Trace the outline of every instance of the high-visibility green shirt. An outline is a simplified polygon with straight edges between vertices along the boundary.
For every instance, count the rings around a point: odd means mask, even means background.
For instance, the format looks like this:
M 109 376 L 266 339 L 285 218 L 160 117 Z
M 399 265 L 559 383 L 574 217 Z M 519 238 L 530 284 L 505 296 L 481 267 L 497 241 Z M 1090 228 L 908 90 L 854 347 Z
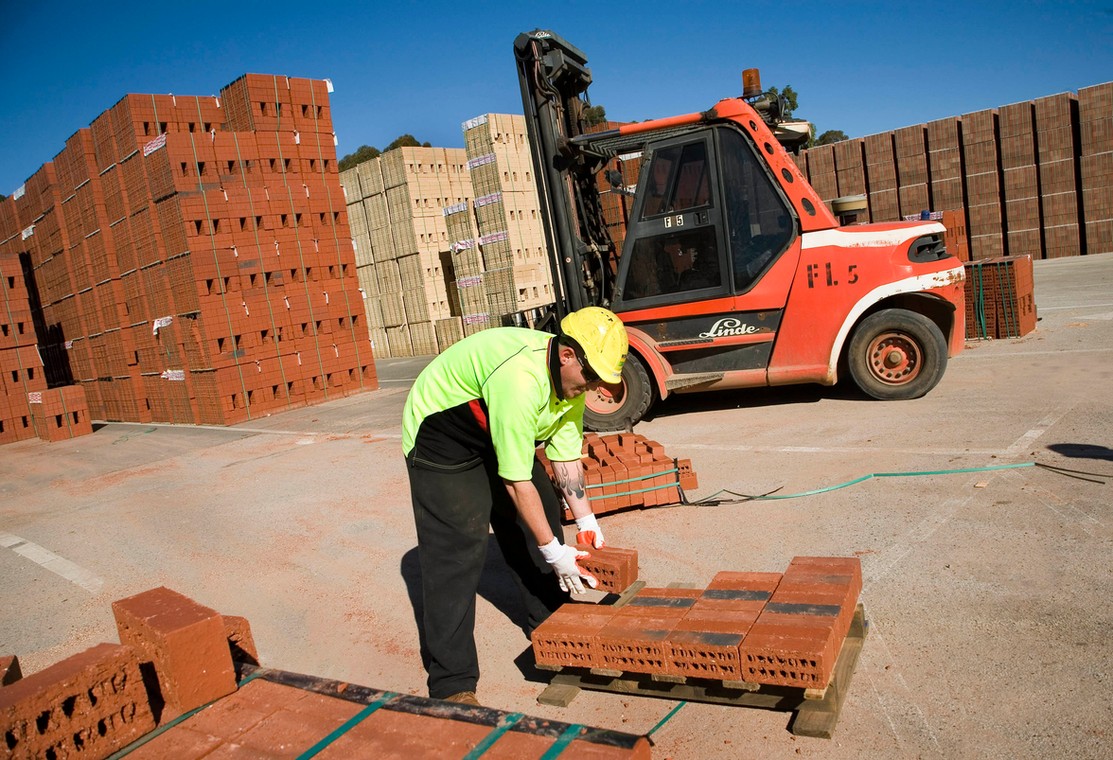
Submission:
M 584 395 L 569 400 L 559 399 L 554 387 L 554 377 L 559 378 L 559 365 L 556 361 L 557 342 L 551 334 L 524 328 L 489 328 L 453 345 L 436 357 L 419 375 L 410 392 L 403 411 L 402 443 L 404 452 L 417 465 L 441 470 L 466 469 L 492 453 L 497 457 L 499 476 L 510 481 L 530 481 L 537 443 L 544 442 L 548 458 L 554 461 L 578 461 L 582 453 Z

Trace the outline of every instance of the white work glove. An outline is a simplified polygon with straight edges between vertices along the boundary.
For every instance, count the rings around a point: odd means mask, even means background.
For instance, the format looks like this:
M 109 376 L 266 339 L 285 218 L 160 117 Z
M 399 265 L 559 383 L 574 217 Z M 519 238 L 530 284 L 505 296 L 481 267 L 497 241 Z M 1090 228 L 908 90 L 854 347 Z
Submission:
M 583 544 L 590 545 L 599 550 L 605 546 L 605 540 L 603 534 L 595 516 L 592 512 L 584 516 L 576 518 L 576 522 L 578 531 L 577 536 L 577 542 Z
M 588 552 L 578 551 L 572 547 L 560 543 L 559 539 L 554 537 L 550 543 L 539 547 L 544 558 L 552 567 L 557 577 L 561 590 L 575 594 L 581 594 L 585 591 L 583 583 L 587 583 L 589 587 L 595 588 L 597 584 L 596 578 L 583 570 L 576 564 L 576 560 L 586 558 L 590 556 Z

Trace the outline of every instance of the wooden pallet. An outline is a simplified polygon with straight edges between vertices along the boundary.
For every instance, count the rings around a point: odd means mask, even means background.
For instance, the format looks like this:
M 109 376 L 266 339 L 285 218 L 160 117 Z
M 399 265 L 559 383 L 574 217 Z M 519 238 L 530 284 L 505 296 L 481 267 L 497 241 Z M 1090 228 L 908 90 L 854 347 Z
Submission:
M 551 681 L 538 697 L 538 703 L 565 707 L 584 689 L 688 701 L 693 701 L 794 712 L 788 728 L 795 735 L 822 738 L 832 738 L 868 629 L 863 606 L 858 604 L 849 631 L 837 659 L 830 684 L 824 689 L 809 689 L 736 681 L 722 681 L 622 672 L 596 668 L 542 668 L 556 671 Z M 617 603 L 622 604 L 642 586 L 636 585 L 623 594 Z

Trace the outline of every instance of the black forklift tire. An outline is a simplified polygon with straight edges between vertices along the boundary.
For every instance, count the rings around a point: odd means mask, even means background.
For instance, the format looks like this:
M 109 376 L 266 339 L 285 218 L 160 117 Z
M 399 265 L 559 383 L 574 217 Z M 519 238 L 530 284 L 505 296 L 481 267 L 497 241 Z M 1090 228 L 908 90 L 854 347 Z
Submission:
M 883 309 L 863 319 L 853 332 L 848 349 L 847 362 L 850 373 L 856 385 L 871 398 L 882 400 L 907 400 L 921 397 L 934 388 L 942 377 L 947 366 L 948 354 L 947 343 L 939 327 L 930 319 L 922 314 L 902 309 Z
M 584 428 L 596 432 L 630 431 L 636 423 L 640 421 L 650 407 L 653 396 L 652 387 L 649 376 L 641 360 L 630 352 L 623 367 L 621 391 L 612 394 L 606 388 L 587 392 L 584 417 Z

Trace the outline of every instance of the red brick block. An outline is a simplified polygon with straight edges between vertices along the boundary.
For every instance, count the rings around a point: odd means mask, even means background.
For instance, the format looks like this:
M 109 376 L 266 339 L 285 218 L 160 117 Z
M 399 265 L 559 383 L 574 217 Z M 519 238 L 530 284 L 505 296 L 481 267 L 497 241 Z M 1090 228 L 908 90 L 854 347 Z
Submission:
M 597 549 L 587 544 L 577 543 L 576 548 L 591 553 L 588 558 L 576 561 L 579 566 L 598 580 L 597 590 L 622 592 L 638 579 L 638 559 L 636 550 L 609 546 Z
M 827 631 L 787 626 L 766 626 L 759 620 L 751 629 L 740 648 L 742 663 L 743 680 L 801 688 L 825 688 L 829 683 L 841 645 L 841 639 L 836 641 Z
M 586 667 L 602 667 L 602 657 L 597 653 L 598 635 L 614 616 L 614 609 L 610 607 L 570 603 L 562 606 L 532 632 L 531 637 L 536 662 L 540 665 Z
M 0 657 L 0 686 L 7 686 L 14 683 L 22 678 L 22 674 L 18 659 L 15 655 Z
M 219 613 L 163 586 L 113 603 L 113 609 L 121 642 L 135 647 L 143 660 L 153 662 L 165 705 L 163 721 L 236 691 L 236 681 L 223 617 Z
M 668 673 L 678 676 L 727 680 L 742 680 L 740 645 L 758 617 L 756 612 L 712 611 L 691 609 L 667 637 L 669 652 Z
M 10 757 L 104 758 L 156 727 L 141 674 L 137 654 L 131 647 L 109 644 L 101 644 L 0 689 L 0 724 L 5 726 L 5 745 Z
M 667 639 L 679 620 L 679 616 L 650 616 L 634 614 L 618 614 L 598 632 L 596 654 L 602 658 L 602 667 L 625 672 L 648 673 L 667 673 L 669 657 Z M 627 606 L 619 610 L 629 612 Z
M 224 632 L 228 642 L 233 660 L 258 665 L 259 661 L 259 655 L 251 631 L 249 623 L 246 618 L 235 616 L 223 616 Z

